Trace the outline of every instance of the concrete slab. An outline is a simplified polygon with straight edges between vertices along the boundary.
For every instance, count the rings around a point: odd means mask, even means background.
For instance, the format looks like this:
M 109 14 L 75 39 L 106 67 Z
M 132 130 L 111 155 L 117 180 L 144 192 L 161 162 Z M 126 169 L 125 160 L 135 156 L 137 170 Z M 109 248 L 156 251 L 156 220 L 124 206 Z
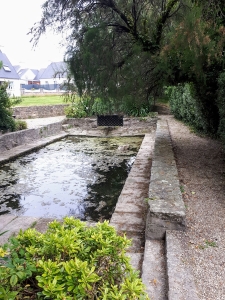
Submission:
M 139 176 L 131 177 L 129 175 L 126 181 L 126 185 L 131 185 L 129 184 L 133 185 L 134 188 L 134 185 L 138 184 L 139 186 L 140 182 L 142 184 L 147 183 L 145 184 L 149 184 L 149 178 L 144 178 L 141 176 Z
M 144 257 L 143 261 L 142 270 L 142 281 L 146 286 L 146 290 L 151 300 L 167 300 L 167 287 L 166 266 L 165 253 L 164 249 L 165 249 L 164 241 L 146 240 L 145 245 Z
M 130 213 L 118 212 L 114 212 L 110 221 L 110 223 L 114 223 L 127 224 L 127 225 L 132 224 L 132 225 L 134 224 L 140 226 L 145 226 L 145 216 L 144 216 L 140 213 Z
M 140 188 L 140 185 L 139 185 L 134 188 L 133 186 L 133 188 L 129 185 L 125 185 L 126 188 L 123 188 L 123 189 L 120 195 L 119 199 L 120 199 L 120 197 L 124 198 L 128 198 L 127 200 L 127 202 L 130 198 L 132 203 L 134 201 L 131 197 L 135 192 L 135 202 L 138 201 L 139 201 L 147 197 L 148 197 L 148 189 L 149 185 L 145 184 L 146 189 L 143 189 L 143 185 L 142 183 Z M 117 200 L 119 201 L 121 200 Z
M 16 218 L 16 216 L 8 214 L 4 214 L 6 215 L 1 215 L 0 218 L 0 232 L 4 231 L 4 227 L 6 227 L 12 220 Z
M 146 203 L 145 205 L 144 201 L 142 202 L 138 202 L 140 203 L 134 202 L 136 203 L 131 203 L 117 202 L 116 209 L 115 207 L 116 212 L 134 213 L 141 213 L 143 210 L 143 208 L 146 208 Z
M 142 178 L 140 177 L 138 181 L 137 180 L 135 184 L 135 180 L 133 180 L 133 176 L 131 179 L 126 181 L 124 187 L 124 189 L 129 189 L 127 190 L 133 189 L 138 190 L 136 189 L 140 190 L 144 190 L 149 189 L 149 178 Z M 137 182 L 139 184 L 136 184 Z M 149 176 L 150 178 L 150 173 Z
M 110 225 L 114 227 L 118 233 L 125 233 L 131 231 L 137 234 L 138 236 L 143 233 L 143 225 L 131 224 L 125 224 L 127 223 L 122 224 L 118 222 L 115 222 L 118 220 L 114 220 L 114 222 L 111 222 L 110 220 Z
M 167 265 L 168 287 L 168 300 L 199 300 L 196 288 L 193 277 L 183 250 L 184 245 L 182 245 L 181 241 L 183 239 L 178 236 L 182 234 L 180 232 L 168 231 L 166 233 L 166 253 Z
M 144 166 L 144 162 L 143 164 L 138 164 L 140 165 L 136 164 L 135 167 L 134 165 L 131 171 L 130 172 L 130 176 L 135 178 L 139 176 L 144 177 L 142 178 L 147 178 L 149 180 L 150 173 L 151 167 L 151 163 L 149 163 L 147 162 Z
M 24 217 L 20 216 L 14 219 L 3 228 L 3 232 L 4 230 L 4 229 L 8 231 L 0 237 L 0 245 L 6 243 L 11 236 L 16 234 L 21 230 L 23 231 L 34 225 L 34 224 L 38 219 L 39 218 L 31 217 Z
M 134 269 L 139 271 L 140 272 L 141 272 L 142 266 L 143 257 L 143 253 L 129 253 L 128 251 L 127 255 L 130 259 L 130 262 L 132 266 Z
M 158 120 L 157 126 L 155 144 L 152 166 L 151 171 L 151 176 L 149 190 L 149 199 L 148 203 L 149 205 L 146 223 L 146 239 L 164 239 L 166 230 L 184 230 L 185 226 L 185 208 L 180 189 L 179 179 L 175 161 L 172 146 L 170 135 L 167 123 L 165 120 Z
M 43 233 L 47 230 L 49 223 L 55 220 L 56 219 L 44 218 L 39 218 L 36 223 L 34 227 L 36 230 L 42 233 Z

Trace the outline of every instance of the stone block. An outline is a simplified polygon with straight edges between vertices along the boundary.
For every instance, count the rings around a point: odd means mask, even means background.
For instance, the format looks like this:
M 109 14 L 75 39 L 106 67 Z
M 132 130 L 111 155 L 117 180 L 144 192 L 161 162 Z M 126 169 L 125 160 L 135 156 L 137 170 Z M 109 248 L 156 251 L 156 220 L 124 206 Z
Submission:
M 167 288 L 166 265 L 166 261 L 164 251 L 164 241 L 146 240 L 145 244 L 144 257 L 142 267 L 142 280 L 146 287 L 146 291 L 148 294 L 151 300 L 167 300 Z
M 7 232 L 1 236 L 0 237 L 0 245 L 1 245 L 7 242 L 9 238 L 10 237 L 15 234 L 18 234 L 20 230 L 24 231 L 25 230 L 34 224 L 38 219 L 39 218 L 31 217 L 23 217 L 21 216 L 14 219 L 9 223 L 7 225 L 5 228 L 6 228 Z
M 151 176 L 149 190 L 149 199 L 148 204 L 149 204 L 146 222 L 146 239 L 164 239 L 166 230 L 185 230 L 185 209 L 179 185 L 179 180 L 170 137 L 168 127 L 166 122 L 162 120 L 159 120 L 157 125 L 155 146 L 151 171 Z
M 1 215 L 0 218 L 0 232 L 3 232 L 4 231 L 4 227 L 8 225 L 7 224 L 11 222 L 12 220 L 16 218 L 16 216 L 8 214 L 4 214 L 6 215 Z
M 179 237 L 180 233 L 171 231 L 166 231 L 166 251 L 167 267 L 168 289 L 168 300 L 190 300 L 188 299 L 195 300 L 199 300 L 199 299 L 194 281 L 193 276 L 189 267 L 184 258 L 184 246 L 181 242 L 183 236 Z
M 185 221 L 183 217 L 178 218 L 176 214 L 172 216 L 172 215 L 168 216 L 168 214 L 163 215 L 159 216 L 159 215 L 155 216 L 151 216 L 150 212 L 149 214 L 148 212 L 146 223 L 145 238 L 148 239 L 157 240 L 161 240 L 165 239 L 165 235 L 167 230 L 185 230 Z
M 145 224 L 145 220 L 144 216 L 140 213 L 130 213 L 118 212 L 114 212 L 110 221 L 110 223 L 114 223 L 127 224 L 127 225 L 132 224 L 133 226 L 133 224 L 141 226 L 144 226 Z
M 130 262 L 132 266 L 135 270 L 141 271 L 142 266 L 143 254 L 144 253 L 135 253 L 127 252 L 127 256 L 130 258 Z

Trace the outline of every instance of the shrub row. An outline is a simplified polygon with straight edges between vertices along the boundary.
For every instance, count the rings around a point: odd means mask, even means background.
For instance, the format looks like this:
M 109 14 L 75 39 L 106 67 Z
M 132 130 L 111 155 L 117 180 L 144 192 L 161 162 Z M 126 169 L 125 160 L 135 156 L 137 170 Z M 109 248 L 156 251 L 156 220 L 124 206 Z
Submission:
M 208 129 L 209 120 L 207 120 L 207 113 L 201 105 L 201 101 L 196 97 L 194 87 L 190 84 L 180 84 L 176 86 L 170 86 L 165 88 L 165 95 L 168 99 L 170 104 L 171 111 L 177 119 L 179 119 L 193 127 L 196 131 L 200 131 L 206 133 L 210 133 Z M 219 125 L 215 132 L 215 136 L 220 137 L 225 144 L 225 73 L 221 73 L 218 79 L 218 89 L 215 93 L 216 104 L 219 112 Z

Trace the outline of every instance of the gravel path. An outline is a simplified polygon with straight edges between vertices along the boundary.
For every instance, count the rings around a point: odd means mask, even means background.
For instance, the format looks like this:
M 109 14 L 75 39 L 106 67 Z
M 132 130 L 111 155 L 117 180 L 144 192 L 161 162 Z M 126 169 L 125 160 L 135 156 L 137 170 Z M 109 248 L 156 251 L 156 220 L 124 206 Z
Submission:
M 212 139 L 200 137 L 191 132 L 188 127 L 177 121 L 171 116 L 159 116 L 167 119 L 174 149 L 182 192 L 186 208 L 187 220 L 187 229 L 185 233 L 176 233 L 183 245 L 183 255 L 184 261 L 190 265 L 198 291 L 199 300 L 225 300 L 225 192 L 225 167 L 224 156 L 222 146 L 218 141 Z

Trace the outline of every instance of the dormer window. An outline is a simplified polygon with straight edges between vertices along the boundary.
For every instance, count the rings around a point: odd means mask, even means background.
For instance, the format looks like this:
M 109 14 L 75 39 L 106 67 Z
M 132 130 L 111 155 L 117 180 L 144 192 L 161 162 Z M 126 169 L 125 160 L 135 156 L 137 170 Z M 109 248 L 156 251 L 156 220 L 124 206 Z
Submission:
M 11 68 L 10 70 L 9 66 L 5 65 L 3 65 L 3 69 L 8 72 L 11 72 Z

